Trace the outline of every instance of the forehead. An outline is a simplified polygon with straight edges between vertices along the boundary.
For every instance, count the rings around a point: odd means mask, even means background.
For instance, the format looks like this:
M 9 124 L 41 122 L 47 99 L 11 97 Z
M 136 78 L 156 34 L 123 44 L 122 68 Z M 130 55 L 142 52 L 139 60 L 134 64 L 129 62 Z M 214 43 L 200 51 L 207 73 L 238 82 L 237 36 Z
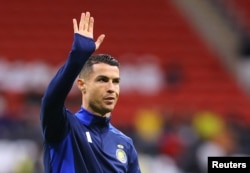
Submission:
M 94 64 L 93 66 L 93 70 L 90 76 L 94 77 L 102 75 L 105 76 L 115 78 L 119 78 L 119 68 L 117 66 L 113 66 L 108 64 L 102 63 L 97 63 L 99 64 Z

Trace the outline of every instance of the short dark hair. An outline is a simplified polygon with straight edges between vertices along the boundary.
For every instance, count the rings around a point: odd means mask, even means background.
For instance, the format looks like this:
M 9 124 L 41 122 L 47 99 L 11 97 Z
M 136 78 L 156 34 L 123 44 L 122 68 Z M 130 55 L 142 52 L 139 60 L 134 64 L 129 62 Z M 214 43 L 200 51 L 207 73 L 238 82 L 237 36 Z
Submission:
M 120 65 L 119 61 L 110 55 L 108 54 L 97 54 L 95 55 L 91 55 L 85 63 L 79 75 L 79 77 L 81 77 L 86 78 L 90 73 L 91 71 L 92 73 L 92 67 L 94 64 L 103 63 L 113 66 L 117 66 L 119 69 Z

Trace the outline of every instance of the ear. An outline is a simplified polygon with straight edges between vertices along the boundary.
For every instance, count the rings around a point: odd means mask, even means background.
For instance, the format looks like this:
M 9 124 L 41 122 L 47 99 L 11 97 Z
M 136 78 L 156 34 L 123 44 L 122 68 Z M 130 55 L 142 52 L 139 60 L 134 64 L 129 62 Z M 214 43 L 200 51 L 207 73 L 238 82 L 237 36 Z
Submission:
M 77 81 L 77 86 L 79 90 L 83 93 L 85 93 L 86 89 L 85 87 L 86 87 L 84 79 L 80 78 L 78 78 Z

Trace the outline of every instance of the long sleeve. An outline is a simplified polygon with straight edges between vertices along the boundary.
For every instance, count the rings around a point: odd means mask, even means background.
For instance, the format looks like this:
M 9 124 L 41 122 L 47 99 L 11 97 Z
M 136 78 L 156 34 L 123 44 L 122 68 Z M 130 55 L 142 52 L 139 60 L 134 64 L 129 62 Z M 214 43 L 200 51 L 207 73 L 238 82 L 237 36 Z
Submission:
M 129 168 L 128 172 L 131 173 L 141 173 L 141 172 L 138 159 L 138 155 L 133 143 L 132 139 L 131 141 L 131 145 L 132 143 L 130 150 L 130 157 L 129 164 Z
M 78 34 L 74 34 L 74 39 L 72 47 L 67 60 L 64 65 L 60 68 L 49 84 L 43 96 L 41 106 L 41 112 L 40 114 L 42 129 L 45 139 L 49 141 L 58 142 L 64 138 L 67 133 L 68 129 L 67 121 L 66 112 L 64 105 L 65 100 L 73 85 L 76 78 L 84 64 L 89 57 L 95 50 L 95 45 L 94 40 L 80 35 Z

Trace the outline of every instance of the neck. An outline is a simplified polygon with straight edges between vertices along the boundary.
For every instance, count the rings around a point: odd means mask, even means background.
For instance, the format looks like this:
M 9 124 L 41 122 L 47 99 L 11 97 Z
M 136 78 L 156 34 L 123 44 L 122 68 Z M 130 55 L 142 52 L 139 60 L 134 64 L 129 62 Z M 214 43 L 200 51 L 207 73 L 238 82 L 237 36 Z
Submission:
M 82 107 L 88 111 L 88 112 L 92 113 L 92 114 L 97 116 L 109 118 L 111 116 L 111 112 L 103 113 L 96 111 L 95 111 L 90 107 L 83 104 L 82 103 Z

